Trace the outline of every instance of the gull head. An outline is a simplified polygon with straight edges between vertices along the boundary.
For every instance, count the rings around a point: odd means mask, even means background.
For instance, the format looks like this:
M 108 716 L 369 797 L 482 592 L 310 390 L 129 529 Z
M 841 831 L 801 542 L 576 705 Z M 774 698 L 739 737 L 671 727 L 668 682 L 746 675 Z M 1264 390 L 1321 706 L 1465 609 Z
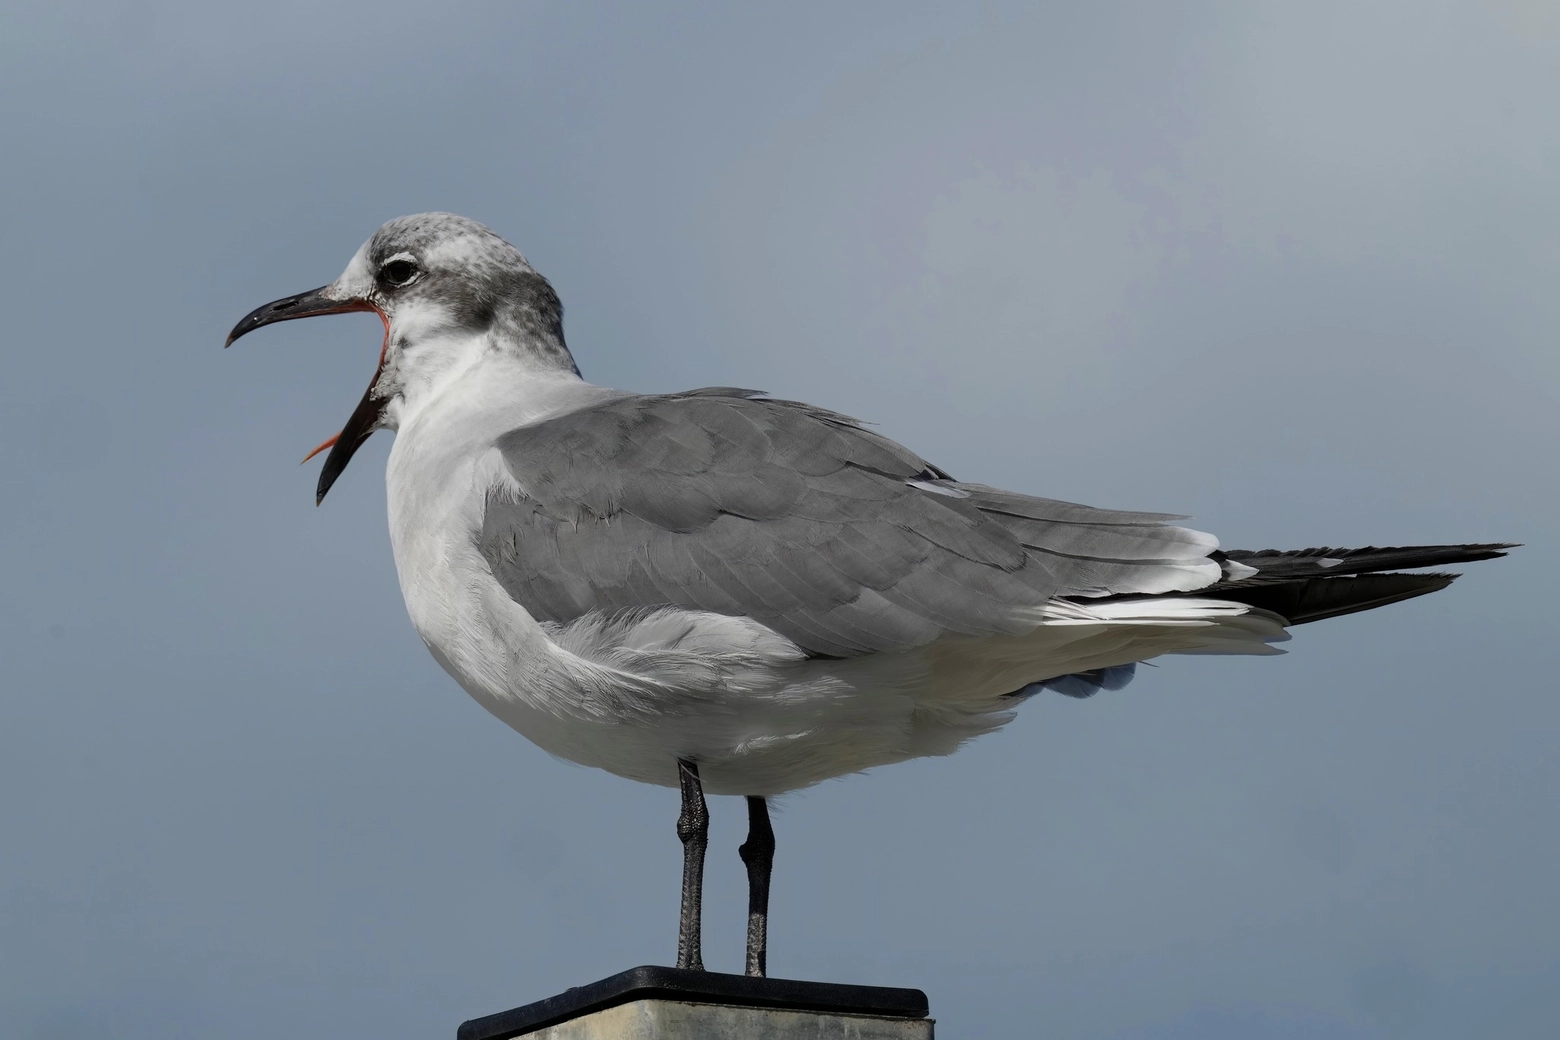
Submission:
M 373 379 L 345 426 L 304 459 L 330 448 L 316 488 L 319 503 L 360 446 L 376 429 L 397 427 L 408 404 L 438 385 L 444 377 L 494 350 L 514 357 L 536 371 L 578 373 L 563 337 L 561 304 L 554 290 L 515 248 L 481 223 L 449 213 L 426 213 L 390 220 L 362 245 L 338 278 L 327 285 L 265 304 L 242 318 L 228 335 L 227 344 L 265 325 L 306 317 L 360 311 L 377 313 L 386 329 Z

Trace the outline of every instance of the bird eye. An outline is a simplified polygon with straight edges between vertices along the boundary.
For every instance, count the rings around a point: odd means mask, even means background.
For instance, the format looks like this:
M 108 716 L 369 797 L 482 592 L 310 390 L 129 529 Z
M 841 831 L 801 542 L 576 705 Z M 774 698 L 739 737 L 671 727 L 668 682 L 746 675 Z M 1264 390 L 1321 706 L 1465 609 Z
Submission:
M 404 286 L 412 280 L 417 273 L 417 267 L 410 259 L 396 258 L 385 263 L 380 270 L 381 279 L 388 285 L 392 287 Z

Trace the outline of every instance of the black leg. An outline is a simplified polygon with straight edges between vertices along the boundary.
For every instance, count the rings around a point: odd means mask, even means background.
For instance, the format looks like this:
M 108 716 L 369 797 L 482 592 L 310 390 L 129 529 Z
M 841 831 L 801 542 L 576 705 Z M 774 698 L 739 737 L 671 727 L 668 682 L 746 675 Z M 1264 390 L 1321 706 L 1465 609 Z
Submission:
M 748 796 L 746 800 L 749 816 L 749 832 L 747 840 L 738 851 L 747 868 L 749 887 L 749 906 L 745 973 L 749 976 L 765 976 L 767 972 L 767 925 L 769 893 L 775 843 L 766 802 L 763 797 Z
M 677 968 L 704 971 L 701 950 L 701 920 L 702 880 L 708 833 L 709 816 L 696 765 L 690 761 L 678 760 L 681 811 L 677 823 L 677 833 L 684 846 L 684 858 L 677 961 Z

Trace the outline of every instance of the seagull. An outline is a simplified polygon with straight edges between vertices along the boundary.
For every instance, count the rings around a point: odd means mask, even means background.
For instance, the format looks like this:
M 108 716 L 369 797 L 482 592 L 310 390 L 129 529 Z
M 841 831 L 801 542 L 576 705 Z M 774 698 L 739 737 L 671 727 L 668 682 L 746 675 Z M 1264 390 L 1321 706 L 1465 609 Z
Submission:
M 1457 574 L 1408 571 L 1501 557 L 1510 543 L 1281 551 L 1220 550 L 1216 537 L 1174 524 L 1182 515 L 1098 509 L 963 481 L 845 414 L 728 386 L 646 396 L 585 382 L 564 340 L 560 297 L 519 251 L 483 224 L 448 213 L 425 213 L 384 223 L 329 285 L 260 306 L 236 324 L 226 343 L 274 322 L 345 312 L 375 312 L 385 328 L 374 377 L 343 428 L 309 454 L 330 450 L 316 484 L 318 505 L 366 439 L 381 428 L 396 432 L 387 465 L 388 529 L 410 621 L 438 663 L 488 711 L 552 755 L 636 781 L 679 788 L 683 869 L 676 967 L 701 971 L 701 896 L 709 817 L 704 793 L 744 796 L 750 829 L 739 851 L 750 882 L 745 974 L 765 976 L 770 879 L 775 846 L 767 800 L 824 780 L 922 756 L 946 755 L 1008 722 L 1021 702 L 1045 690 L 1077 699 L 1125 687 L 1138 663 L 1167 654 L 1275 654 L 1289 627 L 1383 606 L 1446 588 Z

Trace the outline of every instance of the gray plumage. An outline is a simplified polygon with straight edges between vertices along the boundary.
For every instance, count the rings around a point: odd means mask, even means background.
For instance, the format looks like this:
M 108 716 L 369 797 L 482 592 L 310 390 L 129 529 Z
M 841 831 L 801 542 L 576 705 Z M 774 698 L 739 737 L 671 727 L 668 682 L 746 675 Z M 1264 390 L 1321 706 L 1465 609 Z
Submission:
M 502 587 L 540 622 L 569 622 L 585 615 L 665 605 L 752 617 L 775 629 L 812 654 L 842 657 L 923 646 L 945 635 L 1018 635 L 1035 627 L 1038 609 L 1050 598 L 1183 591 L 1208 585 L 1219 576 L 1209 536 L 1168 525 L 1164 514 L 1107 511 L 958 482 L 909 451 L 838 413 L 728 387 L 668 395 L 622 397 L 510 432 L 497 442 L 519 493 L 495 488 L 488 501 L 478 545 Z

